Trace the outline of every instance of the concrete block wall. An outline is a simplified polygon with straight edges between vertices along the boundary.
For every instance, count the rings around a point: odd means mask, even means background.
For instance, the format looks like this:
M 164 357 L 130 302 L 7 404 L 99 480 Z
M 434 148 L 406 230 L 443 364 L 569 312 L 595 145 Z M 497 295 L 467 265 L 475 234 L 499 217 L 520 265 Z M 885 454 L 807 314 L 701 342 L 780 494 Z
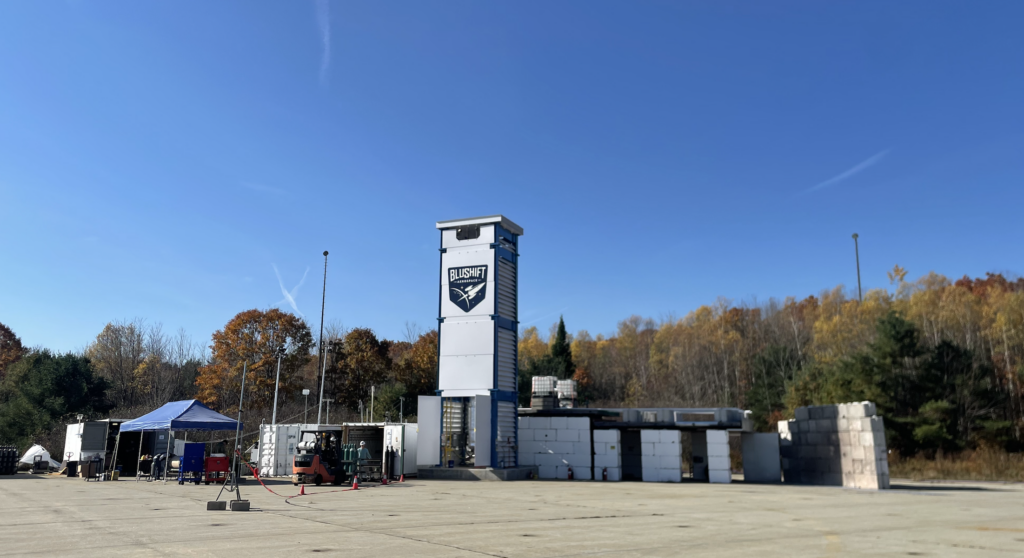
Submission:
M 708 430 L 706 433 L 706 445 L 708 472 L 708 479 L 710 483 L 731 483 L 731 469 L 729 439 L 729 433 L 724 430 Z
M 593 430 L 594 469 L 593 467 L 594 480 L 602 480 L 604 470 L 607 469 L 607 481 L 622 481 L 621 435 L 619 430 Z
M 594 477 L 591 468 L 591 458 L 593 451 L 591 443 L 590 420 L 585 417 L 547 417 L 523 416 L 519 419 L 518 437 L 519 441 L 518 457 L 520 466 L 537 466 L 539 479 L 567 479 L 569 468 L 572 468 L 574 480 L 590 480 Z
M 644 482 L 681 482 L 682 474 L 680 431 L 674 430 L 641 430 L 642 470 L 642 478 Z
M 885 489 L 889 487 L 889 475 L 883 418 L 876 415 L 875 405 L 869 402 L 796 408 L 795 419 L 778 423 L 784 482 L 790 483 L 839 486 L 864 489 Z

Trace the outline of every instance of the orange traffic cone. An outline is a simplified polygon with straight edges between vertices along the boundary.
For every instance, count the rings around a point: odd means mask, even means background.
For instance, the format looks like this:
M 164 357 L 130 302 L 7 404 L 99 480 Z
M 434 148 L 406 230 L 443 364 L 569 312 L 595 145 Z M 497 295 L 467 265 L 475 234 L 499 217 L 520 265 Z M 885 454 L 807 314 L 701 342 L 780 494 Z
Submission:
M 386 485 L 388 484 L 388 480 L 387 476 L 382 476 L 381 479 L 381 485 Z
M 398 482 L 402 483 L 403 481 L 404 483 L 404 474 L 400 475 L 400 478 Z
M 351 490 L 357 490 L 359 489 L 358 484 L 358 476 L 353 476 L 353 482 Z
M 304 487 L 304 483 L 300 485 L 300 490 L 299 495 L 305 495 Z

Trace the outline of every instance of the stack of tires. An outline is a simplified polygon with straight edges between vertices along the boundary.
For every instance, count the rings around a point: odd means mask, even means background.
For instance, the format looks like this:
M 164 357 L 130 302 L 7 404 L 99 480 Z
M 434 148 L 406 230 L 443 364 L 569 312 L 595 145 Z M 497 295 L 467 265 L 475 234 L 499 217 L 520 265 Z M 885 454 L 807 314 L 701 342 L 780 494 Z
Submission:
M 0 475 L 12 475 L 16 474 L 19 460 L 17 447 L 13 446 L 0 446 Z

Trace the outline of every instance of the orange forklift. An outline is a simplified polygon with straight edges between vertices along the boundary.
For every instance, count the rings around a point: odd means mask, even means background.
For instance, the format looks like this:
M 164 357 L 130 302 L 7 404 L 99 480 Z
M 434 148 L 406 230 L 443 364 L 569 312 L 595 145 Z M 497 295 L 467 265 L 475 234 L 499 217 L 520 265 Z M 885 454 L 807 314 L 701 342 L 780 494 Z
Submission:
M 349 480 L 346 468 L 351 462 L 343 460 L 342 441 L 342 431 L 328 428 L 323 430 L 303 430 L 300 434 L 300 441 L 296 448 L 297 452 L 293 459 L 293 472 L 292 481 L 293 485 L 306 484 L 312 484 L 319 486 L 325 482 L 335 485 L 339 485 Z

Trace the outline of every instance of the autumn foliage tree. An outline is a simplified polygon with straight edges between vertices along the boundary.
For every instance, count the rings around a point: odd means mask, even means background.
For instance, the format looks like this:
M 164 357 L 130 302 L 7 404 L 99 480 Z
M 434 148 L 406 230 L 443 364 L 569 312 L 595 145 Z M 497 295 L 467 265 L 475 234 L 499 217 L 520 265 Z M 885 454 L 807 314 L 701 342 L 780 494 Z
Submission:
M 391 341 L 378 339 L 370 328 L 355 328 L 348 331 L 343 338 L 333 341 L 332 349 L 326 355 L 328 359 L 325 390 L 326 395 L 349 409 L 356 409 L 361 401 L 367 406 L 370 402 L 371 386 L 383 386 L 390 378 L 392 363 L 390 355 Z
M 281 361 L 280 392 L 285 398 L 302 387 L 295 382 L 298 371 L 309 362 L 313 339 L 310 329 L 302 319 L 292 314 L 273 309 L 263 311 L 254 309 L 238 313 L 224 328 L 214 333 L 210 363 L 200 368 L 197 380 L 198 398 L 207 404 L 223 411 L 237 410 L 243 367 L 247 368 L 246 385 L 246 405 L 251 408 L 263 409 L 272 406 L 277 368 L 277 352 L 280 347 L 285 351 Z
M 7 368 L 22 358 L 26 352 L 19 337 L 15 335 L 11 329 L 2 323 L 0 323 L 0 382 L 4 378 Z

